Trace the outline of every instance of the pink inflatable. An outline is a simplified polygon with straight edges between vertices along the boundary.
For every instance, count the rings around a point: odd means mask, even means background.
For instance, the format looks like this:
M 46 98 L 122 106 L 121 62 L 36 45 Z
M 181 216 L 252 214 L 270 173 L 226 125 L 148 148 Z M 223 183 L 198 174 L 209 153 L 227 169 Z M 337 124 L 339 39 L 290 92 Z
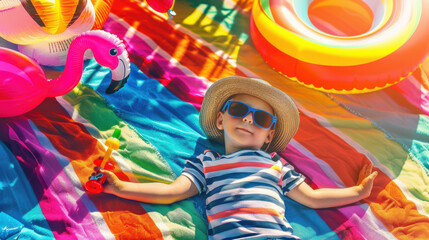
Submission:
M 169 19 L 172 19 L 176 14 L 172 9 L 174 6 L 175 1 L 173 0 L 146 0 L 147 4 L 153 9 L 158 12 L 162 13 L 166 13 L 168 15 Z
M 66 63 L 63 73 L 57 78 L 48 80 L 40 66 L 34 61 L 21 53 L 5 48 L 0 48 L 0 117 L 10 117 L 19 115 L 27 112 L 38 106 L 46 97 L 54 97 L 63 95 L 69 92 L 77 85 L 81 78 L 83 71 L 83 60 L 84 54 L 87 49 L 91 49 L 97 62 L 101 65 L 112 69 L 112 80 L 105 93 L 114 93 L 124 86 L 130 73 L 130 65 L 127 52 L 123 43 L 114 35 L 100 30 L 84 32 L 76 37 L 70 45 Z

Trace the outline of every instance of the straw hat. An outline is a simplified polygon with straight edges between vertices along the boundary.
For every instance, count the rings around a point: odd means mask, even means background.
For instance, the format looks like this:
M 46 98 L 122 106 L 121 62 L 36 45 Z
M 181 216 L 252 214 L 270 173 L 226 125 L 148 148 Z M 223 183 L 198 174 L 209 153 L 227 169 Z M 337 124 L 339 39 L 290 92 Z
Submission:
M 207 137 L 218 142 L 224 143 L 224 136 L 223 131 L 217 129 L 216 124 L 217 113 L 220 112 L 226 101 L 232 96 L 238 94 L 247 94 L 258 98 L 266 102 L 273 108 L 277 121 L 274 136 L 272 141 L 266 150 L 268 153 L 275 152 L 282 152 L 298 130 L 299 122 L 299 115 L 296 106 L 290 97 L 282 91 L 272 86 L 266 81 L 259 79 L 236 76 L 232 76 L 218 80 L 210 86 L 205 95 L 200 112 L 199 123 Z

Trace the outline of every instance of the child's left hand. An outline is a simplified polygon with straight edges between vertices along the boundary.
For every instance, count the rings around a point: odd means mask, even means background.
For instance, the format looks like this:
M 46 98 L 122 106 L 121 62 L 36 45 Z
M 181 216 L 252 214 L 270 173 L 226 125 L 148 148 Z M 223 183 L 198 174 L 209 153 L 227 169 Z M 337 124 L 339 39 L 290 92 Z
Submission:
M 378 173 L 377 171 L 372 172 L 372 164 L 367 164 L 361 169 L 357 183 L 357 184 L 360 189 L 360 193 L 362 196 L 362 198 L 366 198 L 370 196 L 373 185 L 374 180 Z

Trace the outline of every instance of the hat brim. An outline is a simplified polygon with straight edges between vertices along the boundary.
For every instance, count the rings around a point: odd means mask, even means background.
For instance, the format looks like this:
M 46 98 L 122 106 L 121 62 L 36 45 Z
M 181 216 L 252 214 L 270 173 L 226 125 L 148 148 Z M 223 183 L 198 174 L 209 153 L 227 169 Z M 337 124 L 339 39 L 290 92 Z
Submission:
M 270 153 L 283 151 L 297 131 L 299 126 L 299 114 L 295 104 L 287 94 L 280 90 L 272 86 L 266 81 L 259 79 L 236 76 L 231 76 L 216 81 L 210 86 L 205 95 L 200 111 L 199 121 L 200 125 L 207 137 L 220 143 L 224 143 L 224 136 L 223 131 L 219 130 L 216 126 L 217 113 L 220 112 L 224 104 L 231 96 L 239 94 L 247 94 L 258 98 L 266 102 L 272 107 L 277 118 L 277 122 L 273 139 L 266 151 Z

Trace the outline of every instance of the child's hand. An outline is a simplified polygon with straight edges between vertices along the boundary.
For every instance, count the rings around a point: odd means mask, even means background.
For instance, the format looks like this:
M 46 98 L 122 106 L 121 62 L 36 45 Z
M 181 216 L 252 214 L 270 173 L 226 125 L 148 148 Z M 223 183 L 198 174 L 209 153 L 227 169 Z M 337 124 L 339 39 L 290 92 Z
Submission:
M 106 177 L 106 183 L 104 186 L 103 192 L 111 194 L 115 194 L 121 190 L 122 184 L 121 180 L 112 172 L 107 170 L 101 169 L 100 168 L 100 172 L 103 173 Z
M 360 193 L 362 196 L 362 198 L 366 198 L 369 197 L 372 189 L 374 180 L 378 173 L 377 171 L 373 172 L 372 171 L 372 164 L 366 164 L 361 170 L 359 174 L 358 183 L 357 181 L 358 186 L 360 189 Z

